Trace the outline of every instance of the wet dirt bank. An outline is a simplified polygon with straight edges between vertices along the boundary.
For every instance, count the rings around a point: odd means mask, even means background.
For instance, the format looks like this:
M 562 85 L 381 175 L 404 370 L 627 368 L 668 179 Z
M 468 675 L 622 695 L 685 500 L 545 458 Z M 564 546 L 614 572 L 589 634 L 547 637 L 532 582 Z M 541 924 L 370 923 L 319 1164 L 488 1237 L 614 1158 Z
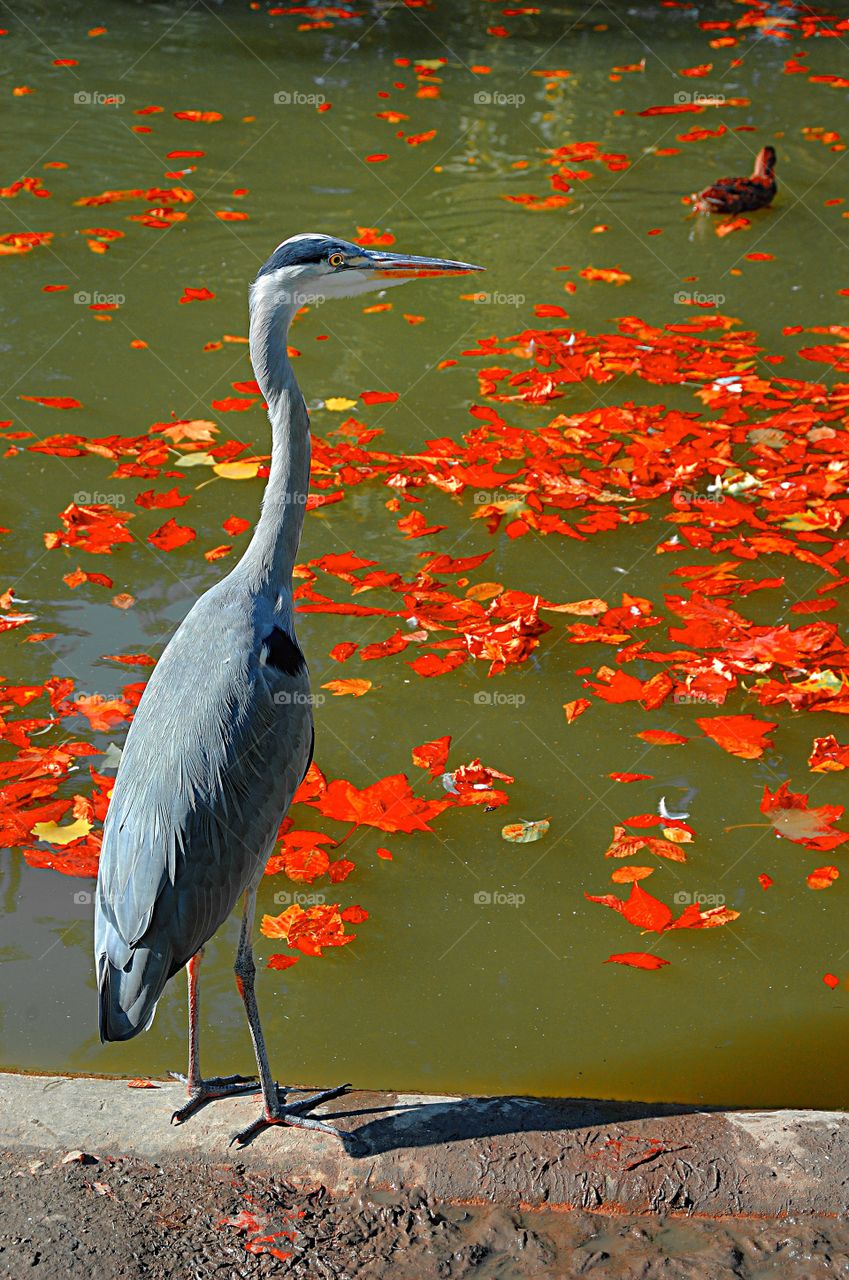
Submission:
M 4 1280 L 75 1280 L 184 1280 L 276 1276 L 305 1280 L 546 1280 L 591 1276 L 595 1280 L 818 1280 L 849 1276 L 849 1223 L 833 1219 L 723 1220 L 550 1211 L 439 1202 L 420 1190 L 332 1195 L 323 1188 L 300 1189 L 273 1175 L 247 1170 L 243 1163 L 148 1162 L 128 1157 L 62 1164 L 55 1154 L 17 1151 L 0 1155 L 0 1277 Z

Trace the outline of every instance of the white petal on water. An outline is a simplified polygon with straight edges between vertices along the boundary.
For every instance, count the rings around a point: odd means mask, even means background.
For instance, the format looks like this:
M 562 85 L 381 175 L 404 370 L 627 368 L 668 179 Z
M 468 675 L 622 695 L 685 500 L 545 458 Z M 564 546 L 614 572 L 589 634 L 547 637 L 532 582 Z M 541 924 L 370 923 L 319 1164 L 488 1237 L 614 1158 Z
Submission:
M 661 818 L 671 820 L 684 820 L 690 816 L 689 811 L 675 812 L 670 812 L 667 808 L 664 795 L 659 799 L 658 808 L 658 813 Z

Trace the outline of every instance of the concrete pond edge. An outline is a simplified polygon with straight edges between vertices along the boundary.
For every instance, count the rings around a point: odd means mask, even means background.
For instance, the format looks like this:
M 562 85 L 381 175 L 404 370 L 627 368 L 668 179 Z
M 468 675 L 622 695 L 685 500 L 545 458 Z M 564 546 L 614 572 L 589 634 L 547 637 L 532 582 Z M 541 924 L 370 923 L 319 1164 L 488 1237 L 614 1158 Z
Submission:
M 304 1188 L 321 1184 L 338 1195 L 367 1188 L 395 1191 L 420 1187 L 438 1200 L 623 1213 L 677 1213 L 713 1217 L 837 1216 L 849 1213 L 849 1113 L 797 1110 L 727 1111 L 679 1105 L 564 1098 L 478 1097 L 351 1091 L 317 1111 L 344 1131 L 344 1143 L 326 1134 L 289 1127 L 268 1129 L 243 1149 L 229 1146 L 231 1136 L 258 1114 L 256 1095 L 210 1102 L 184 1125 L 170 1125 L 171 1112 L 185 1099 L 181 1083 L 152 1079 L 150 1088 L 130 1088 L 127 1079 L 0 1073 L 1 1141 L 6 1151 L 82 1151 L 98 1158 L 129 1156 L 155 1162 L 236 1163 Z

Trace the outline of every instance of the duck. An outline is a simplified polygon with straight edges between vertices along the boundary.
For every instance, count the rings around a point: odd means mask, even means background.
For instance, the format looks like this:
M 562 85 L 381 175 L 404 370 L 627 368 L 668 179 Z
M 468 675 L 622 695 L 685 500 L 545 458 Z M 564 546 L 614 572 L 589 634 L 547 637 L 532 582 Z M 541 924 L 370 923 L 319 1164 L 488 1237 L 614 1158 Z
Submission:
M 772 202 L 777 190 L 775 177 L 776 153 L 772 146 L 764 146 L 758 154 L 752 175 L 748 177 L 721 178 L 715 183 L 692 195 L 691 199 L 694 211 L 721 214 L 746 212 L 766 207 Z

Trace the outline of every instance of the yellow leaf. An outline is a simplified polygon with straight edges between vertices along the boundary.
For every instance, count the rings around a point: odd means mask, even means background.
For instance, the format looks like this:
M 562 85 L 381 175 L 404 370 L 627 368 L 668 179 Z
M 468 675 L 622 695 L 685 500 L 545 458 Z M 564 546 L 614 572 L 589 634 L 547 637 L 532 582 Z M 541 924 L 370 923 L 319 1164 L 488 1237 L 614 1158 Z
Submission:
M 192 452 L 181 456 L 175 460 L 174 465 L 185 468 L 202 465 L 207 466 L 215 466 L 215 460 L 213 456 L 206 452 Z
M 516 843 L 534 842 L 547 833 L 550 826 L 550 820 L 544 819 L 536 821 L 522 821 L 504 826 L 501 832 L 502 838 L 509 842 Z
M 690 843 L 693 839 L 692 833 L 686 830 L 680 828 L 662 827 L 664 837 L 668 840 L 674 843 Z
M 32 829 L 32 834 L 38 839 L 56 845 L 63 846 L 88 835 L 92 829 L 91 824 L 87 819 L 81 818 L 72 823 L 62 826 L 54 822 L 36 823 Z
M 223 478 L 231 480 L 243 480 L 256 478 L 260 466 L 260 462 L 247 462 L 233 461 L 235 462 L 216 464 L 213 468 L 214 472 Z
M 345 411 L 355 407 L 357 403 L 356 401 L 342 397 L 332 397 L 324 400 L 324 408 L 330 411 L 337 412 Z

